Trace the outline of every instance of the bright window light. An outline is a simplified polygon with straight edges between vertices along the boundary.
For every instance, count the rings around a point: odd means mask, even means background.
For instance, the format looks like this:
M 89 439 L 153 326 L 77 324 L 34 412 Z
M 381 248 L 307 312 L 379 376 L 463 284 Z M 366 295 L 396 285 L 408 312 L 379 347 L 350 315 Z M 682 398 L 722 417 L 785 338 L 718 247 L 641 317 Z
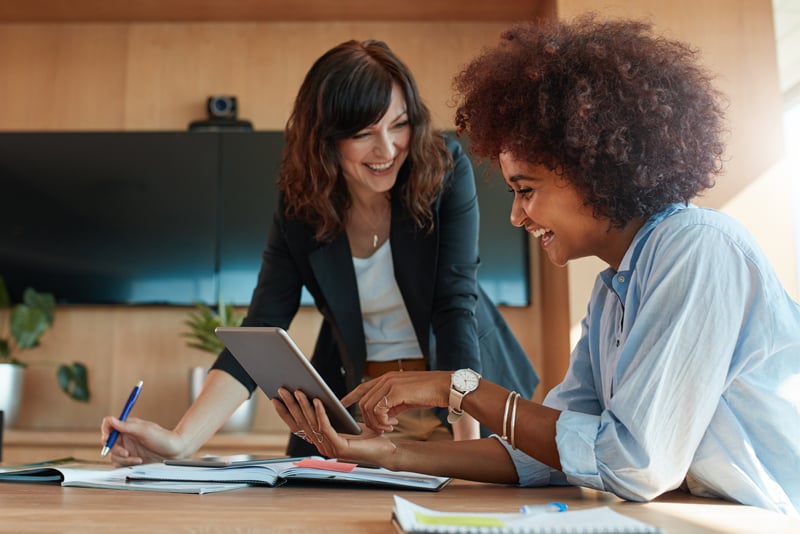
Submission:
M 797 103 L 785 111 L 784 116 L 784 127 L 786 148 L 787 162 L 790 175 L 790 180 L 792 191 L 794 222 L 795 238 L 797 245 L 795 248 L 796 252 L 796 258 L 798 286 L 800 286 L 800 154 L 798 154 L 798 147 L 800 147 L 800 103 Z

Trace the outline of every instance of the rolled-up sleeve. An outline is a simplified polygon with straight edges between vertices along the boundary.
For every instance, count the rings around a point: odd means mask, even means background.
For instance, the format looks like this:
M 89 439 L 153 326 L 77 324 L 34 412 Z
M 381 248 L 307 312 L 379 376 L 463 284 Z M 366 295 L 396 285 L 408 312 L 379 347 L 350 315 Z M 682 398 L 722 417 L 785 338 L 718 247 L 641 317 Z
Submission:
M 519 479 L 518 484 L 524 487 L 529 487 L 555 485 L 569 485 L 562 472 L 553 469 L 518 449 L 514 449 L 504 440 L 499 436 L 494 433 L 491 437 L 496 439 L 503 445 L 510 457 L 515 467 Z

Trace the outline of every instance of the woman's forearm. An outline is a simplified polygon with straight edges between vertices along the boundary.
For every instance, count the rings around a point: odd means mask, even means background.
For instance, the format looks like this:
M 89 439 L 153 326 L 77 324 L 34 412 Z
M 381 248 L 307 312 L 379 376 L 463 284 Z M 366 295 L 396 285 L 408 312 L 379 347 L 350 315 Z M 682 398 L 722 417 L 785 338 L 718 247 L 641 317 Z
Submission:
M 461 441 L 481 438 L 480 437 L 480 424 L 468 414 L 465 413 L 461 418 L 452 425 L 453 437 L 455 441 Z
M 507 441 L 530 456 L 557 470 L 562 469 L 556 442 L 556 425 L 560 412 L 540 404 L 520 398 L 515 402 L 506 389 L 493 383 L 481 380 L 479 387 L 473 392 L 464 397 L 462 407 L 482 424 L 500 436 L 505 436 Z
M 502 445 L 494 437 L 468 441 L 435 441 L 431 442 L 409 441 L 396 442 L 395 451 L 380 463 L 386 467 L 393 470 L 411 471 L 490 483 L 513 484 L 518 483 L 518 476 L 512 460 Z
M 175 427 L 174 431 L 181 437 L 183 444 L 181 456 L 188 456 L 197 451 L 227 420 L 240 404 L 248 398 L 248 391 L 240 382 L 224 371 L 216 370 L 211 370 L 208 374 L 207 378 L 200 393 Z

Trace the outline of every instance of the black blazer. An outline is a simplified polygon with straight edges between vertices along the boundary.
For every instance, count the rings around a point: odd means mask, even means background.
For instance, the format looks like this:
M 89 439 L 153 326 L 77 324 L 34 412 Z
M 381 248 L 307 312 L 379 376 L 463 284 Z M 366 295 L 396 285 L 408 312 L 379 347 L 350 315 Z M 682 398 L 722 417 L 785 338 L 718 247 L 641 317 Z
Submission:
M 429 369 L 450 370 L 469 367 L 490 380 L 530 398 L 539 380 L 527 357 L 495 306 L 477 283 L 479 218 L 476 188 L 471 163 L 456 140 L 448 140 L 447 145 L 453 157 L 454 169 L 447 174 L 443 192 L 434 204 L 434 230 L 430 233 L 419 231 L 401 203 L 400 191 L 407 183 L 410 160 L 401 169 L 391 197 L 392 216 L 390 238 L 395 276 Z M 300 221 L 285 217 L 282 198 L 273 219 L 257 283 L 244 325 L 288 327 L 299 308 L 302 286 L 306 286 L 324 318 L 312 357 L 312 363 L 336 394 L 341 397 L 361 382 L 366 359 L 366 347 L 354 268 L 346 232 L 342 233 L 331 242 L 323 244 L 314 238 L 314 228 Z M 219 355 L 213 367 L 230 373 L 252 392 L 257 386 L 226 349 Z M 312 453 L 304 441 L 292 439 L 289 454 Z

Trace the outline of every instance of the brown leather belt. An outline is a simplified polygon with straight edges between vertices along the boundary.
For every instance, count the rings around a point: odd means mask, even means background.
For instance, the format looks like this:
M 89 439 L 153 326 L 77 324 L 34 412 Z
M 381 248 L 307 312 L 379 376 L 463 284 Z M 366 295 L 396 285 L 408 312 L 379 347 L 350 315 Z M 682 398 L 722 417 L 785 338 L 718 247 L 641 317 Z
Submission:
M 426 364 L 424 359 L 421 358 L 417 359 L 404 359 L 381 362 L 374 362 L 370 361 L 366 362 L 363 374 L 365 378 L 375 378 L 391 371 L 422 371 L 426 370 Z

